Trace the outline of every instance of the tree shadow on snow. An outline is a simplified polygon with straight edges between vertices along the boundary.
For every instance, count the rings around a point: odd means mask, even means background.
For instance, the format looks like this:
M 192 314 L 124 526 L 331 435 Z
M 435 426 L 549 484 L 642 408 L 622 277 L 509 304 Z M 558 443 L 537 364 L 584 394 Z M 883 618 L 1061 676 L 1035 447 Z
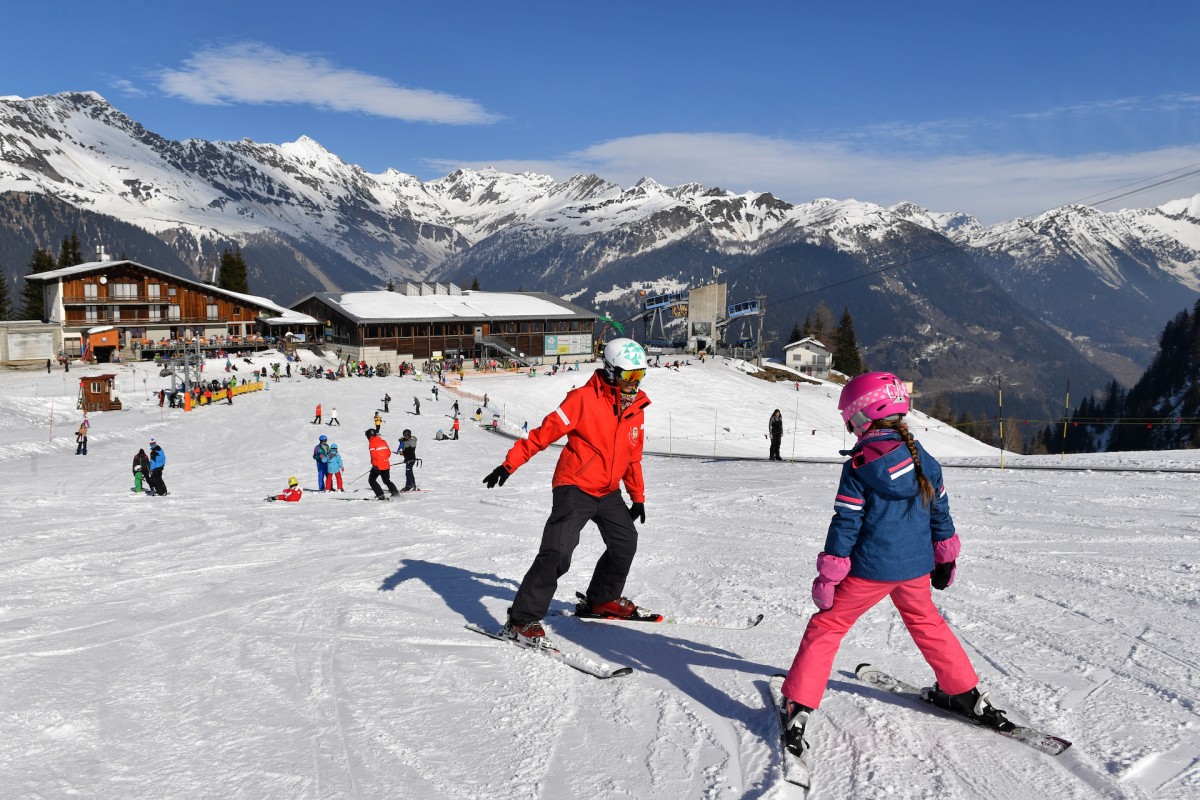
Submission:
M 498 628 L 501 624 L 488 611 L 483 602 L 484 598 L 493 597 L 510 601 L 515 594 L 518 584 L 515 580 L 501 578 L 491 573 L 480 573 L 438 563 L 416 559 L 402 559 L 399 568 L 381 583 L 378 591 L 393 591 L 404 582 L 414 580 L 419 581 L 441 596 L 448 607 L 463 618 L 467 623 L 473 623 L 487 630 Z

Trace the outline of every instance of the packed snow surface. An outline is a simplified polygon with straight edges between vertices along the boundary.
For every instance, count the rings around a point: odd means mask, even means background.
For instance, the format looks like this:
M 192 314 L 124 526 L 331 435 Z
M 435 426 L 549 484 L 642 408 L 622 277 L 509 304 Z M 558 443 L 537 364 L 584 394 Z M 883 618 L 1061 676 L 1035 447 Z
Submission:
M 842 446 L 834 386 L 759 381 L 746 365 L 720 361 L 651 370 L 647 380 L 646 523 L 626 593 L 642 606 L 680 615 L 738 618 L 763 612 L 764 623 L 749 631 L 673 626 L 622 627 L 550 617 L 551 636 L 599 661 L 634 667 L 633 675 L 602 682 L 541 656 L 465 630 L 466 623 L 496 628 L 535 552 L 548 509 L 556 449 L 539 455 L 502 486 L 488 491 L 480 481 L 503 457 L 511 441 L 467 422 L 458 441 L 434 441 L 437 429 L 450 430 L 451 389 L 434 402 L 430 382 L 404 378 L 289 380 L 192 413 L 161 408 L 151 393 L 169 380 L 140 364 L 116 368 L 125 411 L 91 414 L 90 454 L 74 456 L 78 378 L 104 368 L 0 373 L 0 513 L 8 524 L 0 570 L 0 791 L 4 798 L 701 798 L 794 798 L 801 791 L 783 783 L 766 686 L 770 675 L 787 669 L 813 606 L 808 593 L 832 508 Z M 866 660 L 918 685 L 933 678 L 889 604 L 872 609 L 847 636 L 812 728 L 814 798 L 1062 799 L 1200 797 L 1200 475 L 1195 453 L 1025 458 L 1006 457 L 917 414 L 913 431 L 941 461 L 963 549 L 955 585 L 935 598 L 995 700 L 1014 717 L 1076 743 L 1058 759 L 863 686 L 851 674 Z M 486 392 L 506 431 L 535 426 L 588 371 L 545 375 L 466 376 L 460 408 L 470 418 Z M 420 436 L 419 492 L 387 503 L 340 501 L 367 496 L 364 434 L 386 391 L 393 399 L 381 431 L 392 445 L 405 426 Z M 349 483 L 345 495 L 306 494 L 299 504 L 262 502 L 296 474 L 305 488 L 315 485 L 312 447 L 321 432 L 340 444 Z M 167 498 L 131 494 L 130 461 L 153 435 L 166 451 Z M 590 525 L 553 603 L 561 611 L 585 585 L 603 545 Z M 776 407 L 785 415 L 784 463 L 767 462 L 766 420 Z M 317 402 L 336 409 L 344 428 L 310 425 Z M 210 362 L 205 375 L 224 377 L 224 360 Z

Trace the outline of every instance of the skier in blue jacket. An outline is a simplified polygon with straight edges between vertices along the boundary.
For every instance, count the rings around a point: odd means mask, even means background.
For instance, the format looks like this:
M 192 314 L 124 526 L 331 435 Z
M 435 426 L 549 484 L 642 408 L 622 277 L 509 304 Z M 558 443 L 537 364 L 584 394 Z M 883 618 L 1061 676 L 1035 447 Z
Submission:
M 162 475 L 166 460 L 164 451 L 152 437 L 150 441 L 150 474 L 149 478 L 150 494 L 164 496 L 168 494 Z
M 312 456 L 316 463 L 317 475 L 317 488 L 319 492 L 325 492 L 327 473 L 327 466 L 330 453 L 330 449 L 327 443 L 327 436 L 321 435 L 317 444 L 314 448 Z

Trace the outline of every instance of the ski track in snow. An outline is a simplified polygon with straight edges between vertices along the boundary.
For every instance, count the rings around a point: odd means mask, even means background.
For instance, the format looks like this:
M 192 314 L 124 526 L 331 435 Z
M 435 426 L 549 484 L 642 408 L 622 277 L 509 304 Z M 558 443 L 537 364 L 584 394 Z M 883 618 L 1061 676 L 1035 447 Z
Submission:
M 767 677 L 788 667 L 813 606 L 808 595 L 841 467 L 836 463 L 768 463 L 763 433 L 772 408 L 785 414 L 784 457 L 831 457 L 844 445 L 831 388 L 764 383 L 720 362 L 649 373 L 648 442 L 705 458 L 646 457 L 647 517 L 627 591 L 639 604 L 666 613 L 729 618 L 765 613 L 764 623 L 748 631 L 672 626 L 593 625 L 565 616 L 547 620 L 551 636 L 599 661 L 634 667 L 633 675 L 601 682 L 544 657 L 462 630 L 465 623 L 497 627 L 534 553 L 548 509 L 556 449 L 538 456 L 494 491 L 479 483 L 510 446 L 506 439 L 465 424 L 459 443 L 432 440 L 444 417 L 426 384 L 400 379 L 293 380 L 193 413 L 161 410 L 146 396 L 146 368 L 117 367 L 127 411 L 93 415 L 88 457 L 74 457 L 74 386 L 87 372 L 0 372 L 0 515 L 9 522 L 0 559 L 0 765 L 0 797 L 196 798 L 677 798 L 789 800 L 803 794 L 782 782 Z M 1200 473 L 958 469 L 946 466 L 947 486 L 963 547 L 955 585 L 934 597 L 971 655 L 985 690 L 1015 718 L 1072 740 L 1075 746 L 1057 759 L 860 684 L 852 669 L 868 660 L 919 686 L 933 679 L 890 604 L 871 610 L 846 637 L 811 732 L 814 798 L 1184 800 L 1200 796 Z M 312 444 L 322 431 L 341 444 L 349 491 L 366 491 L 364 428 L 385 389 L 398 398 L 417 393 L 430 415 L 391 414 L 382 432 L 410 426 L 420 436 L 418 483 L 431 491 L 385 503 L 342 503 L 309 491 L 299 505 L 260 502 L 293 475 L 313 486 Z M 545 377 L 467 375 L 466 390 L 487 391 L 509 431 L 539 421 L 587 372 Z M 166 449 L 168 498 L 132 496 L 128 464 L 151 435 Z M 603 547 L 589 526 L 552 606 L 570 610 Z M 988 460 L 988 451 L 933 423 L 916 434 L 937 457 Z M 1191 453 L 1097 456 L 1074 465 L 1197 464 Z M 337 406 L 346 430 L 308 425 L 315 402 Z

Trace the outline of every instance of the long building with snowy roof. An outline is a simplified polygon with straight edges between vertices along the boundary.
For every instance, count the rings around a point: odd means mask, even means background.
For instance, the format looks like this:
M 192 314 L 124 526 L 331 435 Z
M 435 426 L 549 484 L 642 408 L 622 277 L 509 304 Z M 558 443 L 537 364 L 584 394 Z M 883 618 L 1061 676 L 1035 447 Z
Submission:
M 461 289 L 451 284 L 401 284 L 395 291 L 325 292 L 311 294 L 294 303 L 291 310 L 322 321 L 324 345 L 341 349 L 342 355 L 372 363 L 416 362 L 461 356 L 467 359 L 511 359 L 523 364 L 564 363 L 592 359 L 596 314 L 545 292 L 488 292 Z

